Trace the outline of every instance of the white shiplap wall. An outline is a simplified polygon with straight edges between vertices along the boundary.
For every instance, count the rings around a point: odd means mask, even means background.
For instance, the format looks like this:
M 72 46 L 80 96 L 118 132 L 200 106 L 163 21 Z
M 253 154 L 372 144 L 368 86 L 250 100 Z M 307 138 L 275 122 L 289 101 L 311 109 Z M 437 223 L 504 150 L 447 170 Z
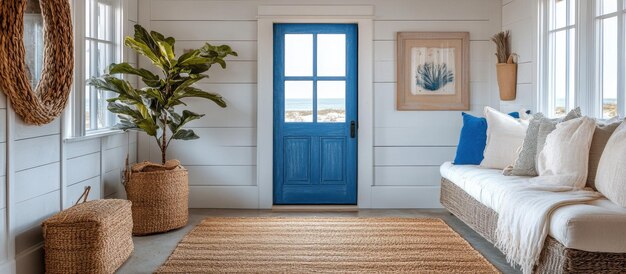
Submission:
M 488 38 L 501 29 L 502 2 L 498 0 L 424 0 L 418 1 L 396 0 L 324 0 L 302 1 L 274 0 L 238 1 L 184 0 L 139 0 L 139 21 L 146 27 L 177 38 L 177 50 L 200 47 L 205 41 L 216 44 L 223 43 L 231 45 L 241 56 L 237 58 L 230 58 L 227 69 L 211 68 L 210 78 L 202 83 L 200 87 L 221 93 L 229 103 L 229 108 L 221 109 L 207 101 L 190 101 L 190 108 L 207 116 L 191 125 L 202 138 L 188 142 L 175 142 L 171 145 L 169 158 L 179 158 L 190 171 L 191 207 L 219 207 L 258 208 L 258 190 L 256 186 L 256 157 L 257 9 L 261 5 L 373 5 L 375 10 L 374 27 L 374 123 L 374 182 L 371 205 L 376 208 L 439 207 L 439 165 L 453 158 L 462 122 L 459 111 L 419 112 L 395 111 L 395 34 L 399 31 L 470 31 L 471 113 L 480 114 L 485 105 L 499 107 L 495 74 L 495 48 Z M 158 160 L 160 153 L 150 138 L 139 135 L 139 159 Z
M 539 9 L 537 0 L 502 0 L 502 30 L 510 30 L 512 38 L 512 51 L 519 55 L 518 65 L 517 86 L 517 98 L 513 101 L 502 101 L 500 105 L 502 111 L 518 111 L 521 107 L 535 111 L 537 110 L 537 98 L 538 94 L 537 83 L 537 47 L 538 11 Z
M 74 204 L 86 186 L 91 186 L 90 199 L 125 197 L 120 180 L 120 172 L 128 152 L 131 161 L 136 161 L 137 133 L 119 134 L 94 139 L 76 140 L 69 142 L 62 141 L 62 126 L 60 118 L 47 125 L 41 126 L 26 125 L 9 109 L 4 94 L 0 92 L 0 273 L 44 273 L 41 222 L 58 211 Z M 137 22 L 137 0 L 123 1 L 125 5 L 124 21 L 131 27 L 126 30 L 132 30 L 132 25 Z M 124 59 L 132 63 L 136 63 L 136 56 L 124 54 Z

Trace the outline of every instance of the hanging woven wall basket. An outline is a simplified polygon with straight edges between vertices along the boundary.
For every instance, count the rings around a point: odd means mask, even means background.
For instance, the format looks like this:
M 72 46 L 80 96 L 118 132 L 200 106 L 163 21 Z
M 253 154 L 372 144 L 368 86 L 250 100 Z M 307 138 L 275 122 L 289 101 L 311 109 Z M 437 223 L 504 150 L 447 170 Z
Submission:
M 67 103 L 73 79 L 73 35 L 70 5 L 69 0 L 40 0 L 40 4 L 44 27 L 44 62 L 40 80 L 34 91 L 28 79 L 23 38 L 24 34 L 24 16 L 27 0 L 6 0 L 0 2 L 0 88 L 7 96 L 14 110 L 27 124 L 40 125 L 50 123 L 61 114 Z

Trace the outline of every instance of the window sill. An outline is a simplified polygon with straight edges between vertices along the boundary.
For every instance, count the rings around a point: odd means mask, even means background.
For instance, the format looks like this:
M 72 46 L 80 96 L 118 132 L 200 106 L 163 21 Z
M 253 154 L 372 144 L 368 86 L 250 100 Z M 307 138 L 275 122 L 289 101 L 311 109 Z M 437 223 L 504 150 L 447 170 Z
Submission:
M 125 131 L 116 129 L 102 129 L 104 130 L 100 130 L 89 133 L 87 135 L 83 136 L 69 137 L 64 139 L 64 143 L 71 143 L 83 141 L 93 139 L 120 134 L 125 133 Z

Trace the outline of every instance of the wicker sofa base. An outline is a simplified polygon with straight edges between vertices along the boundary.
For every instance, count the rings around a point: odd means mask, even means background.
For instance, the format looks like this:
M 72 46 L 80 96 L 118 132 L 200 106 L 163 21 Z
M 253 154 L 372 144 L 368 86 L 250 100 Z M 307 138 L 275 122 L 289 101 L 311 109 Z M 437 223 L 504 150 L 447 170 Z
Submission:
M 536 273 L 626 273 L 626 253 L 612 253 L 590 252 L 567 248 L 549 235 L 546 240 L 537 265 L 534 271 Z M 441 204 L 453 214 L 490 242 L 493 243 L 495 238 L 495 233 L 498 217 L 497 213 L 475 199 L 458 186 L 442 177 L 441 186 Z

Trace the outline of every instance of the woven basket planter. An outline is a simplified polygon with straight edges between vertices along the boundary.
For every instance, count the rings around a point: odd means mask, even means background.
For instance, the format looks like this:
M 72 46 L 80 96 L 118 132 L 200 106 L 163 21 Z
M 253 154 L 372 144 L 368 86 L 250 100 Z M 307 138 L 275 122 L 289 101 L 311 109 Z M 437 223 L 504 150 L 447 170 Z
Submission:
M 130 256 L 134 248 L 131 231 L 133 227 L 131 213 L 131 201 L 117 199 L 105 199 L 92 201 L 76 205 L 49 218 L 42 225 L 43 229 L 46 273 L 114 273 Z
M 517 73 L 517 64 L 510 63 L 500 63 L 496 65 L 497 73 L 497 79 L 499 87 L 500 96 L 501 100 L 506 101 L 511 101 L 516 99 Z
M 126 175 L 125 187 L 128 199 L 132 202 L 133 235 L 144 235 L 165 232 L 185 226 L 188 221 L 188 171 L 177 163 L 173 169 L 158 168 L 159 165 L 144 162 L 133 166 L 132 171 Z

